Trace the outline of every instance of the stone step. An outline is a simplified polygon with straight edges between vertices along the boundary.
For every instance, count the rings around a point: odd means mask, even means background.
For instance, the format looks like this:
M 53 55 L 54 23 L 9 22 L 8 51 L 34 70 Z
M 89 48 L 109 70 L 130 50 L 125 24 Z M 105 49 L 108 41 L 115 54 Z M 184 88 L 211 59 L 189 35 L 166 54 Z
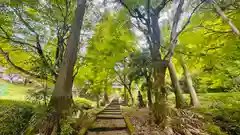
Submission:
M 87 135 L 128 135 L 130 134 L 126 131 L 128 130 L 119 130 L 115 131 L 107 131 L 93 132 L 89 131 L 88 130 Z
M 106 109 L 102 111 L 106 112 L 121 112 L 121 110 L 119 109 Z
M 94 123 L 91 128 L 124 128 L 126 127 L 126 123 L 125 123 L 124 119 L 97 119 Z
M 115 107 L 116 109 L 116 107 L 120 108 L 120 106 L 118 105 L 110 105 L 106 107 Z
M 107 115 L 99 114 L 98 116 L 97 114 L 97 119 L 123 119 L 123 116 L 121 115 Z
M 108 114 L 113 115 L 121 115 L 121 112 L 112 112 L 104 111 L 98 114 L 107 114 L 110 115 Z
M 106 108 L 103 110 L 122 110 L 119 108 Z
M 111 105 L 107 105 L 110 106 L 121 106 L 118 104 L 109 104 Z
M 110 106 L 106 106 L 109 107 L 116 108 L 120 108 L 120 106 L 118 105 L 108 105 Z
M 103 114 L 105 115 L 108 114 L 106 115 L 111 114 L 117 115 L 115 114 L 122 115 L 122 112 L 120 111 L 104 111 L 100 113 L 97 115 Z
M 109 131 L 116 131 L 114 132 L 121 130 L 125 130 L 128 128 L 126 127 L 115 127 L 113 128 L 89 128 L 88 131 L 95 132 Z
M 120 107 L 117 107 L 109 106 L 104 109 L 109 108 L 114 108 L 112 109 L 116 108 L 119 108 L 120 110 Z
M 110 105 L 107 107 L 120 107 L 120 105 Z
M 121 110 L 105 110 L 102 112 L 116 112 L 121 113 Z
M 119 108 L 106 108 L 103 110 L 122 110 Z
M 121 106 L 118 104 L 111 104 L 108 106 Z

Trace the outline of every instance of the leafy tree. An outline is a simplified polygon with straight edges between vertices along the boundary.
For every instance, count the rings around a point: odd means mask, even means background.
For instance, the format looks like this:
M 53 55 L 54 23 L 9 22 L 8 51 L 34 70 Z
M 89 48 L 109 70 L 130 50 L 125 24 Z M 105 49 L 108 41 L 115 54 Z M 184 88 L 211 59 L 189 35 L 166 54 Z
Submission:
M 77 4 L 77 6 L 71 27 L 71 30 L 67 43 L 66 51 L 64 52 L 64 56 L 62 64 L 61 63 L 59 74 L 56 81 L 55 87 L 52 94 L 49 105 L 48 104 L 50 111 L 49 109 L 50 116 L 48 113 L 47 119 L 42 132 L 47 135 L 50 135 L 55 132 L 61 132 L 58 130 L 61 130 L 59 126 L 59 123 L 64 114 L 69 113 L 70 108 L 72 103 L 72 93 L 73 77 L 73 73 L 74 67 L 77 57 L 78 48 L 80 35 L 80 31 L 82 26 L 85 10 L 86 4 L 86 0 L 79 0 Z
M 180 44 L 177 50 L 178 54 L 184 54 L 184 58 L 187 63 L 191 63 L 192 67 L 188 66 L 193 71 L 195 75 L 196 81 L 198 80 L 198 86 L 201 91 L 228 91 L 233 88 L 234 89 L 239 86 L 237 82 L 232 80 L 237 80 L 238 72 L 238 58 L 238 48 L 239 40 L 237 36 L 231 31 L 231 27 L 229 25 L 222 21 L 222 19 L 216 16 L 215 13 L 207 13 L 203 10 L 200 15 L 199 13 L 193 18 L 192 23 L 185 33 L 183 33 L 180 38 Z M 238 17 L 239 15 L 238 13 L 239 9 L 230 6 L 230 7 L 225 8 L 225 15 L 232 19 L 232 21 L 235 25 L 239 21 Z M 191 38 L 192 36 L 195 37 L 193 41 Z M 235 26 L 239 28 L 239 24 Z M 231 7 L 231 10 L 227 9 Z M 225 2 L 225 6 L 227 5 Z
M 165 106 L 166 106 L 166 95 L 167 97 L 165 86 L 165 77 L 166 69 L 170 60 L 172 56 L 177 43 L 179 34 L 185 29 L 189 22 L 192 16 L 198 8 L 202 5 L 204 1 L 200 2 L 193 10 L 187 21 L 180 30 L 177 29 L 179 25 L 179 21 L 180 21 L 183 9 L 184 0 L 180 0 L 178 4 L 173 19 L 171 27 L 170 40 L 170 44 L 168 52 L 165 55 L 159 52 L 162 45 L 161 40 L 160 42 L 161 34 L 159 24 L 158 22 L 159 18 L 159 14 L 167 5 L 171 1 L 163 0 L 160 2 L 155 2 L 157 1 L 152 2 L 149 0 L 145 2 L 141 1 L 129 3 L 123 2 L 125 1 L 120 0 L 120 2 L 129 12 L 131 16 L 137 19 L 142 23 L 137 26 L 143 31 L 143 33 L 146 35 L 149 46 L 149 51 L 150 49 L 153 65 L 153 76 L 154 80 L 153 85 L 155 100 L 156 98 L 153 109 L 155 119 L 155 123 L 159 124 L 166 120 L 166 115 L 160 112 L 159 108 Z M 146 27 L 141 28 L 141 24 Z
M 72 21 L 75 4 L 75 1 L 66 0 L 58 1 L 58 2 L 49 0 L 44 2 L 36 1 L 24 1 L 14 1 L 3 3 L 1 14 L 0 39 L 1 37 L 1 55 L 5 57 L 5 62 L 13 68 L 24 73 L 33 77 L 51 80 L 54 82 L 58 74 L 59 70 L 60 63 L 62 62 L 64 50 L 66 49 L 66 40 L 69 35 L 70 25 Z M 48 72 L 44 76 L 39 73 L 43 70 Z
M 116 78 L 117 74 L 116 75 L 115 68 L 117 63 L 121 63 L 126 56 L 134 49 L 135 39 L 133 33 L 129 30 L 130 24 L 126 21 L 127 17 L 123 11 L 120 11 L 113 14 L 106 12 L 103 17 L 101 21 L 99 22 L 94 30 L 93 36 L 89 40 L 88 44 L 86 47 L 86 54 L 82 58 L 81 65 L 78 73 L 76 76 L 76 80 L 75 84 L 80 86 L 78 87 L 83 87 L 87 85 L 90 92 L 96 94 L 98 97 L 102 92 L 106 101 L 107 99 L 107 91 L 112 83 L 116 82 Z
M 147 91 L 148 105 L 150 107 L 152 107 L 152 90 L 151 92 L 152 84 L 152 76 L 151 78 L 152 72 L 152 67 L 151 58 L 150 54 L 148 50 L 144 50 L 141 52 L 136 52 L 131 55 L 130 66 L 130 74 L 131 78 L 136 81 L 140 79 L 141 77 L 145 78 L 145 82 L 147 87 Z

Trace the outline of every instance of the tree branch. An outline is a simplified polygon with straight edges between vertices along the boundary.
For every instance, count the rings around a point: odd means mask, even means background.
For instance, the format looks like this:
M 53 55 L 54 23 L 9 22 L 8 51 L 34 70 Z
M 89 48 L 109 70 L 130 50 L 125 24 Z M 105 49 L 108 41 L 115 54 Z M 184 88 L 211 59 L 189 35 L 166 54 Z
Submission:
M 203 28 L 207 30 L 208 31 L 210 31 L 216 33 L 231 33 L 233 32 L 229 30 L 227 31 L 214 30 L 214 29 L 206 27 L 207 26 L 199 26 L 199 28 Z
M 181 0 L 179 4 L 175 15 L 174 18 L 173 26 L 170 39 L 171 44 L 169 50 L 165 56 L 164 58 L 165 60 L 169 60 L 173 54 L 175 48 L 177 43 L 177 39 L 178 37 L 183 31 L 190 22 L 191 19 L 193 15 L 196 11 L 206 0 L 202 0 L 193 10 L 189 17 L 188 16 L 187 22 L 183 25 L 182 29 L 178 32 L 177 33 L 177 28 L 178 22 L 180 18 L 181 13 L 179 14 L 178 12 L 183 12 L 179 10 L 182 10 L 183 3 L 184 1 L 181 2 Z
M 5 39 L 18 44 L 21 44 L 29 46 L 35 49 L 37 49 L 37 47 L 29 43 L 23 42 L 24 41 L 19 41 L 10 37 L 6 31 L 1 27 L 3 26 L 0 26 L 1 31 L 2 30 L 5 35 L 5 36 L 0 35 L 1 38 Z
M 119 1 L 121 4 L 122 5 L 127 9 L 131 17 L 133 17 L 140 20 L 142 23 L 146 25 L 146 21 L 147 21 L 143 14 L 142 15 L 138 8 L 137 7 L 134 11 L 130 11 L 132 10 L 122 1 L 124 0 L 119 0 Z
M 137 18 L 139 16 L 134 15 L 134 13 L 130 10 L 132 9 L 128 9 L 130 8 L 122 1 L 124 0 L 119 0 L 119 1 L 121 4 L 122 5 L 127 9 L 129 13 L 132 17 Z
M 15 13 L 19 18 L 24 25 L 32 32 L 35 34 L 36 38 L 36 43 L 37 47 L 36 45 L 37 51 L 41 57 L 45 59 L 43 55 L 43 53 L 40 43 L 39 34 L 31 27 L 29 23 L 24 20 L 22 16 L 17 9 L 13 8 L 13 9 Z
M 39 55 L 44 64 L 50 69 L 52 75 L 56 78 L 57 76 L 57 74 L 54 69 L 52 69 L 51 65 L 50 65 L 44 55 L 40 42 L 39 34 L 31 27 L 29 23 L 24 20 L 22 16 L 17 9 L 13 8 L 13 9 L 15 13 L 19 18 L 24 25 L 32 32 L 35 34 L 36 38 L 36 48 Z
M 63 18 L 64 16 L 63 8 L 59 5 L 59 4 L 58 2 L 56 5 L 56 6 L 60 11 Z M 68 0 L 66 0 L 66 1 L 67 1 Z M 66 10 L 67 10 L 67 9 L 66 8 Z
M 154 13 L 157 15 L 159 15 L 160 11 L 165 7 L 167 3 L 171 1 L 172 0 L 164 0 L 154 9 Z
M 73 76 L 73 80 L 74 80 L 79 71 L 80 67 L 81 66 L 77 66 L 76 69 L 76 71 Z
M 179 3 L 173 19 L 172 30 L 171 29 L 170 40 L 170 44 L 171 42 L 169 50 L 166 55 L 165 54 L 164 60 L 167 59 L 165 60 L 170 60 L 170 59 L 174 52 L 174 50 L 177 44 L 177 29 L 179 22 L 180 19 L 183 11 L 182 12 L 183 8 L 182 10 L 184 4 L 184 0 L 179 0 Z
M 177 29 L 179 22 L 180 19 L 183 11 L 182 12 L 183 3 L 184 5 L 184 0 L 179 0 L 179 5 L 178 6 L 174 17 L 173 20 L 172 28 L 170 36 L 170 41 L 173 42 L 175 40 L 177 39 L 175 38 L 177 33 Z
M 196 11 L 206 0 L 202 0 L 193 10 L 189 17 L 188 16 L 187 22 L 183 25 L 182 29 L 178 32 L 177 33 L 175 37 L 174 38 L 174 39 L 178 38 L 179 34 L 180 35 L 190 22 L 192 17 Z
M 37 75 L 30 72 L 14 64 L 9 57 L 8 53 L 7 52 L 3 52 L 5 51 L 0 47 L 0 52 L 5 59 L 8 63 L 9 64 L 16 69 L 21 72 L 27 75 L 29 75 L 33 77 L 41 79 L 45 79 L 49 80 L 53 82 L 55 82 L 55 80 L 51 79 L 47 78 L 49 77 Z
M 145 25 L 147 25 L 147 20 L 144 16 L 139 10 L 140 9 L 136 8 L 135 11 L 137 14 L 137 19 L 138 19 Z
M 127 84 L 126 84 L 120 74 L 114 69 L 115 72 L 118 76 L 120 80 L 122 85 L 124 85 L 124 88 L 125 86 L 128 90 L 129 88 Z
M 11 8 L 15 11 L 13 12 L 18 16 L 21 21 L 21 23 L 22 21 L 24 25 L 32 32 L 36 35 L 38 35 L 38 33 L 31 27 L 29 23 L 24 20 L 22 16 L 17 9 L 13 8 Z

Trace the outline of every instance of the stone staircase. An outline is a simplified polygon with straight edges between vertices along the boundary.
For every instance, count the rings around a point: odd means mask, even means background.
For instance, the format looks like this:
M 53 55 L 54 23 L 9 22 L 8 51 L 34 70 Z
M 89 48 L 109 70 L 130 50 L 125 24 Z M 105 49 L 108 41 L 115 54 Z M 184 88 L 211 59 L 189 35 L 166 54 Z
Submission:
M 86 135 L 129 135 L 128 129 L 121 112 L 119 101 L 116 99 L 114 99 L 106 108 L 97 115 L 96 120 L 92 126 L 90 127 L 86 133 Z

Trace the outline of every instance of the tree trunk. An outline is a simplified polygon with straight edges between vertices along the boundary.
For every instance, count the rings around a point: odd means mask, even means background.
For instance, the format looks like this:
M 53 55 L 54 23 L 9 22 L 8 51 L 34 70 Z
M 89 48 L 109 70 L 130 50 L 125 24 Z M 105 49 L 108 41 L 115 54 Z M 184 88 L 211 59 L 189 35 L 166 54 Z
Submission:
M 43 95 L 44 101 L 44 105 L 47 106 L 47 100 L 48 92 L 47 79 L 45 82 Z
M 151 91 L 152 87 L 152 83 L 150 77 L 151 76 L 145 76 L 146 81 L 147 85 L 147 93 L 148 103 L 148 107 L 151 108 L 152 106 L 152 95 Z
M 153 106 L 153 114 L 155 119 L 154 120 L 156 124 L 164 123 L 166 123 L 168 115 L 169 110 L 168 112 L 167 97 L 167 95 L 165 87 L 165 78 L 166 68 L 167 68 L 163 62 L 159 67 L 155 67 L 154 72 L 154 81 L 155 79 L 153 86 L 155 94 L 155 102 Z M 162 124 L 164 125 L 166 124 Z
M 127 105 L 128 103 L 127 93 L 127 89 L 125 84 L 126 80 L 126 76 L 125 74 L 123 78 L 124 88 L 124 105 Z M 124 60 L 124 62 L 125 62 L 125 61 Z M 124 64 L 124 66 L 125 66 L 125 65 Z
M 134 99 L 131 91 L 131 87 L 129 88 L 127 88 L 129 94 L 131 99 L 131 105 L 134 105 Z
M 128 103 L 127 93 L 127 89 L 124 85 L 124 105 L 127 105 Z
M 26 86 L 28 82 L 28 79 L 26 78 L 24 78 L 24 86 Z
M 165 109 L 167 109 L 167 105 L 166 100 L 167 96 L 165 88 L 165 79 L 166 67 L 167 65 L 165 64 L 166 62 L 162 60 L 159 50 L 160 50 L 161 43 L 160 41 L 161 37 L 159 24 L 158 22 L 159 16 L 158 18 L 158 13 L 153 13 L 155 14 L 151 14 L 149 18 L 151 21 L 148 22 L 148 34 L 151 40 L 148 40 L 150 46 L 150 50 L 153 64 L 153 83 L 152 87 L 154 91 L 155 102 L 152 107 L 151 110 L 154 117 L 154 120 L 156 124 L 159 124 L 166 121 L 167 119 L 168 114 L 164 112 L 169 112 Z
M 147 95 L 148 103 L 148 107 L 151 108 L 152 106 L 152 98 L 151 89 L 148 85 L 147 90 Z
M 107 104 L 109 103 L 109 100 L 107 91 L 107 87 L 105 86 L 108 84 L 105 84 L 104 93 L 104 103 Z
M 142 95 L 140 90 L 138 90 L 138 107 L 140 108 L 145 107 L 145 106 Z
M 99 95 L 101 94 L 97 94 L 96 96 L 97 104 L 97 108 L 100 108 L 100 99 Z
M 181 90 L 180 86 L 176 73 L 175 68 L 171 60 L 170 60 L 168 65 L 168 69 L 170 74 L 171 82 L 172 80 L 172 85 L 174 89 L 175 97 L 176 104 L 176 108 L 183 108 L 185 104 L 185 102 L 184 98 L 182 94 L 182 90 Z
M 200 103 L 197 96 L 195 89 L 193 86 L 192 79 L 190 73 L 187 68 L 187 66 L 183 58 L 183 57 L 182 55 L 180 60 L 182 68 L 183 68 L 185 80 L 187 86 L 188 92 L 189 90 L 191 101 L 191 105 L 193 105 L 195 107 L 200 107 Z
M 150 15 L 151 21 L 150 20 L 151 25 L 151 29 L 149 34 L 152 42 L 150 48 L 153 65 L 153 79 L 154 79 L 153 83 L 153 87 L 155 99 L 155 103 L 153 105 L 152 110 L 154 118 L 155 123 L 158 124 L 166 122 L 168 116 L 167 111 L 168 113 L 167 107 L 168 109 L 166 100 L 167 98 L 167 94 L 165 88 L 165 76 L 167 65 L 167 61 L 163 60 L 162 59 L 159 51 L 160 49 L 161 43 L 160 41 L 161 37 L 159 25 L 158 20 L 159 19 L 158 14 L 159 13 Z
M 55 128 L 58 133 L 57 134 L 61 131 L 59 122 L 61 118 L 62 117 L 63 117 L 65 113 L 69 113 L 70 107 L 71 109 L 72 99 L 72 94 L 73 76 L 73 72 L 78 50 L 78 46 L 80 37 L 80 32 L 82 25 L 84 15 L 85 11 L 86 0 L 79 0 L 78 5 L 75 12 L 75 17 L 73 18 L 73 22 L 71 26 L 71 30 L 70 35 L 67 41 L 67 45 L 62 64 L 61 63 L 59 74 L 56 81 L 55 87 L 52 94 L 49 105 L 49 115 L 47 116 L 47 120 L 44 126 L 44 132 L 43 130 L 44 135 L 48 135 L 55 134 Z

